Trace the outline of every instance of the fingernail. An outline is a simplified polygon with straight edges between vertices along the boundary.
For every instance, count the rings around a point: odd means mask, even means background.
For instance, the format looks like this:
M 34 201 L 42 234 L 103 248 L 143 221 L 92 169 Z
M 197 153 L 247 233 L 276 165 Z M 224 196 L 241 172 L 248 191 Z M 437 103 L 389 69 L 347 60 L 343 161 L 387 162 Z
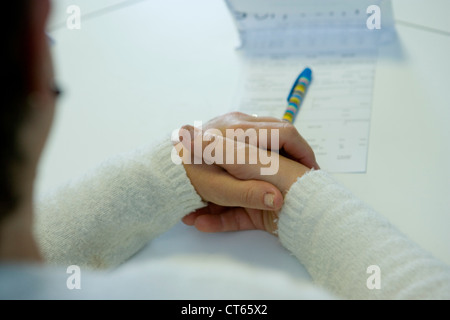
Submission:
M 264 195 L 264 204 L 268 207 L 273 208 L 274 206 L 274 201 L 275 195 L 271 193 L 268 193 Z

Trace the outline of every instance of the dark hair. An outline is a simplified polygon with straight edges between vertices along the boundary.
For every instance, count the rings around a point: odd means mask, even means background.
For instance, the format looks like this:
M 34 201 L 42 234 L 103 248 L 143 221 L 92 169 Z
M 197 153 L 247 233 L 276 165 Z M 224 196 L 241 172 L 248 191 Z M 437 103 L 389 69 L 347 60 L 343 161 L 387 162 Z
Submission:
M 0 64 L 2 64 L 0 75 L 3 79 L 0 86 L 0 99 L 3 101 L 0 110 L 0 221 L 17 206 L 20 196 L 17 191 L 14 182 L 14 171 L 18 164 L 24 160 L 18 142 L 18 133 L 22 123 L 26 116 L 28 109 L 27 97 L 29 93 L 29 77 L 27 73 L 29 65 L 28 35 L 29 7 L 30 0 L 15 0 L 4 2 L 2 10 L 3 14 L 0 20 L 1 31 L 3 32 L 3 36 L 1 40 L 3 43 L 0 55 Z

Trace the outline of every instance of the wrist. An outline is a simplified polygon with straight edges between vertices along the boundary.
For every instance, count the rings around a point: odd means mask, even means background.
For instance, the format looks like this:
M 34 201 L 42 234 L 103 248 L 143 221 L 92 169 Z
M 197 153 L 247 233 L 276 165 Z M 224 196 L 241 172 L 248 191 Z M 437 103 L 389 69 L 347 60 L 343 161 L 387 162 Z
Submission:
M 276 186 L 282 191 L 283 195 L 286 195 L 289 190 L 294 183 L 300 178 L 304 175 L 311 170 L 307 167 L 295 161 L 288 159 L 284 158 L 280 163 L 280 167 L 277 176 L 277 182 Z

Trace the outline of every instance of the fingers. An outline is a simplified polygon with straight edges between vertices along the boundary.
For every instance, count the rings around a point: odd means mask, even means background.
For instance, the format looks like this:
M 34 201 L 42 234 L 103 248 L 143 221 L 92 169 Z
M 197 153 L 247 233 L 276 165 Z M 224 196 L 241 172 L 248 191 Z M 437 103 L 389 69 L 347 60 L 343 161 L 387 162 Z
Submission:
M 234 112 L 223 116 L 215 118 L 208 123 L 203 130 L 189 126 L 185 126 L 180 131 L 180 135 L 184 135 L 191 134 L 191 143 L 194 139 L 194 136 L 211 134 L 216 135 L 221 135 L 231 140 L 237 140 L 261 148 L 273 151 L 282 151 L 287 157 L 304 165 L 309 168 L 320 169 L 313 150 L 307 142 L 293 125 L 285 121 L 271 117 L 256 117 L 238 112 Z M 201 143 L 197 144 L 197 148 L 202 145 L 203 151 L 207 146 L 209 141 L 204 141 L 200 139 Z
M 245 128 L 253 127 L 258 131 L 265 130 L 269 131 L 274 130 L 279 130 L 278 150 L 284 150 L 288 157 L 310 168 L 320 169 L 313 150 L 304 138 L 300 134 L 293 124 L 276 118 L 266 117 L 256 117 L 248 116 L 245 123 L 241 124 Z M 259 147 L 261 147 L 272 150 L 277 150 L 277 148 L 273 148 L 274 143 L 271 140 L 272 135 L 267 135 L 271 137 L 267 141 L 267 146 L 264 145 L 264 140 L 260 141 Z
M 228 208 L 223 206 L 218 205 L 210 202 L 207 206 L 199 209 L 185 216 L 182 220 L 186 225 L 193 226 L 198 216 L 206 214 L 218 214 L 223 213 L 223 212 L 228 210 Z
M 210 120 L 203 130 L 189 126 L 182 127 L 178 135 L 182 144 L 178 144 L 176 150 L 182 159 L 188 175 L 194 187 L 203 200 L 209 202 L 208 206 L 184 217 L 183 222 L 205 232 L 221 232 L 259 229 L 274 233 L 277 229 L 277 212 L 283 206 L 283 196 L 294 182 L 311 168 L 319 169 L 313 150 L 293 125 L 276 118 L 266 117 L 256 117 L 240 113 L 232 113 Z M 240 161 L 239 155 L 244 155 L 245 162 Z M 285 154 L 287 158 L 279 156 L 278 152 Z M 232 137 L 227 136 L 231 131 Z
M 185 159 L 197 164 L 205 163 L 209 165 L 214 164 L 224 169 L 233 176 L 239 179 L 246 180 L 256 179 L 260 176 L 263 165 L 275 163 L 275 169 L 273 175 L 276 174 L 278 167 L 278 154 L 265 150 L 260 149 L 253 145 L 242 142 L 237 142 L 231 139 L 225 138 L 220 134 L 205 133 L 204 135 L 197 135 L 193 142 L 183 139 L 182 144 L 186 151 L 185 153 L 193 157 L 193 159 Z M 273 159 L 269 157 L 273 155 Z
M 282 140 L 282 144 L 281 148 L 287 153 L 288 157 L 308 167 L 309 168 L 319 170 L 320 168 L 319 164 L 318 164 L 313 150 L 304 138 L 300 134 L 293 125 L 288 123 L 284 123 L 284 132 L 283 132 L 285 139 Z
M 239 179 L 235 191 L 242 192 L 246 191 L 239 191 L 239 186 L 249 189 L 252 188 L 249 184 L 253 184 L 257 181 L 270 183 L 267 187 L 271 186 L 275 186 L 283 195 L 286 194 L 292 185 L 300 177 L 310 170 L 309 168 L 296 161 L 280 156 L 278 153 L 260 149 L 254 146 L 243 143 L 238 143 L 220 136 L 215 136 L 214 141 L 216 150 L 214 155 L 206 150 L 202 153 L 194 154 L 194 158 L 207 163 L 214 163 L 214 166 L 207 166 L 213 168 L 221 168 L 228 173 L 227 179 Z M 190 144 L 186 144 L 186 153 L 191 154 Z M 264 185 L 258 184 L 258 188 Z M 221 154 L 221 156 L 216 155 Z
M 267 182 L 255 180 L 244 181 L 236 179 L 226 179 L 230 181 L 223 181 L 224 186 L 220 195 L 221 199 L 217 199 L 215 203 L 226 202 L 227 206 L 231 206 L 265 210 L 278 210 L 282 208 L 283 202 L 283 196 L 279 190 L 271 184 Z
M 241 124 L 243 130 L 247 130 L 251 129 L 255 130 L 259 133 L 258 137 L 263 139 L 258 139 L 258 147 L 274 151 L 283 150 L 287 157 L 304 165 L 310 168 L 320 169 L 313 150 L 307 142 L 293 125 L 287 122 L 273 118 L 251 118 L 250 120 Z M 260 134 L 264 132 L 264 136 Z
M 209 233 L 218 232 L 230 232 L 248 230 L 263 230 L 275 235 L 276 235 L 278 216 L 277 212 L 273 211 L 256 210 L 240 208 L 216 208 L 208 206 L 184 217 L 182 221 L 189 226 L 193 226 L 200 231 Z
M 283 196 L 277 188 L 268 182 L 256 180 L 249 180 L 245 181 L 237 179 L 228 174 L 223 174 L 213 183 L 217 186 L 212 186 L 209 192 L 212 192 L 209 196 L 210 202 L 221 205 L 231 207 L 241 207 L 265 210 L 280 210 L 283 204 Z M 220 189 L 220 193 L 216 191 Z
M 229 208 L 229 209 L 220 214 L 216 215 L 211 214 L 205 215 L 198 215 L 195 221 L 194 225 L 197 230 L 204 232 L 227 232 L 262 229 L 262 224 L 254 221 L 251 218 L 243 208 Z
M 204 164 L 198 165 L 193 164 L 189 165 L 185 165 L 186 172 L 193 186 L 204 201 L 214 203 L 218 205 L 230 207 L 235 206 L 242 207 L 265 210 L 280 210 L 283 204 L 283 195 L 279 189 L 272 184 L 268 182 L 257 180 L 241 180 L 229 174 L 218 166 L 211 166 Z

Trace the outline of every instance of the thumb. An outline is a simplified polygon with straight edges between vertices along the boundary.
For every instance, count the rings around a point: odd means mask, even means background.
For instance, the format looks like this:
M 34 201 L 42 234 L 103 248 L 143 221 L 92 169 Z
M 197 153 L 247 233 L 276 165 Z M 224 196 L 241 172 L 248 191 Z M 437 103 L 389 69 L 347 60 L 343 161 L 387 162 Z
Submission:
M 215 136 L 214 142 L 216 146 L 222 146 L 226 149 L 226 140 L 220 135 L 215 135 L 211 132 L 204 136 L 200 130 L 191 126 L 184 126 L 180 131 L 181 142 L 188 156 L 190 161 L 191 166 L 208 165 L 209 169 L 204 177 L 207 181 L 199 184 L 197 188 L 202 190 L 197 190 L 202 196 L 205 201 L 211 202 L 220 205 L 265 210 L 280 210 L 283 204 L 283 196 L 280 190 L 270 182 L 252 179 L 256 174 L 251 173 L 259 168 L 261 165 L 233 165 L 227 166 L 221 161 L 215 166 L 210 166 L 215 163 L 215 159 L 210 159 L 210 153 L 203 152 L 208 144 L 208 136 Z M 246 148 L 249 146 L 244 143 L 238 143 L 230 148 Z M 209 186 L 205 189 L 201 186 Z M 202 140 L 206 136 L 206 141 Z M 210 174 L 214 172 L 214 176 Z
M 267 210 L 279 210 L 282 208 L 284 199 L 283 195 L 279 189 L 270 183 L 258 180 L 241 180 L 236 178 L 220 168 L 214 166 L 209 169 L 217 168 L 213 176 L 209 175 L 202 177 L 209 182 L 199 183 L 199 191 L 205 201 L 219 205 L 229 207 L 240 207 L 252 209 Z M 196 165 L 190 165 L 195 167 Z
M 229 185 L 223 188 L 221 193 L 228 206 L 240 207 L 263 210 L 280 210 L 283 205 L 283 194 L 274 186 L 267 182 L 255 180 L 251 180 L 245 181 L 234 178 L 228 175 L 229 179 L 228 180 Z
M 268 182 L 257 180 L 241 180 L 234 177 L 224 170 L 214 165 L 200 165 L 193 164 L 185 166 L 187 174 L 197 192 L 205 202 L 213 203 L 220 206 L 229 207 L 241 207 L 250 209 L 269 210 L 280 210 L 283 204 L 283 195 L 279 189 L 272 184 Z

